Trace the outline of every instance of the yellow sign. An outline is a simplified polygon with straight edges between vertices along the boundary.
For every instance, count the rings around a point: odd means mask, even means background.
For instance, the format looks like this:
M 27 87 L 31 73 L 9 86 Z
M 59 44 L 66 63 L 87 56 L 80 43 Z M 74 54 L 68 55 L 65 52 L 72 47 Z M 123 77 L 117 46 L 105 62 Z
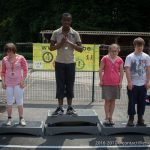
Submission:
M 33 43 L 33 69 L 38 70 L 54 70 L 54 62 L 56 55 L 56 51 L 50 51 L 49 49 L 50 45 L 49 44 L 37 43 Z
M 78 71 L 98 71 L 99 69 L 99 45 L 87 44 L 83 44 L 84 49 L 82 53 L 75 51 L 76 69 Z M 55 59 L 57 54 L 57 51 L 50 51 L 49 48 L 50 45 L 49 44 L 41 43 L 33 43 L 33 69 L 38 70 L 54 70 Z
M 101 45 L 87 44 L 83 44 L 84 49 L 82 53 L 80 53 L 76 51 L 75 50 L 76 66 L 76 70 L 81 71 L 98 71 L 99 69 L 99 46 Z

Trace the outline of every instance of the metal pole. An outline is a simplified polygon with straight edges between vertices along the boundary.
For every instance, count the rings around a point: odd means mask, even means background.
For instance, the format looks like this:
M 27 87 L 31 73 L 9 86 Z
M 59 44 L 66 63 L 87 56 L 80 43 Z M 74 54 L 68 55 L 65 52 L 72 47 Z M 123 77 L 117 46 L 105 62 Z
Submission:
M 150 39 L 148 39 L 148 53 L 150 56 Z
M 92 102 L 96 101 L 95 100 L 95 45 L 94 43 L 93 54 L 93 73 L 92 86 Z
M 92 84 L 92 102 L 96 101 L 95 100 L 94 97 L 95 99 L 94 95 L 95 97 L 95 86 L 94 88 L 95 82 L 95 71 L 93 71 L 93 75 Z

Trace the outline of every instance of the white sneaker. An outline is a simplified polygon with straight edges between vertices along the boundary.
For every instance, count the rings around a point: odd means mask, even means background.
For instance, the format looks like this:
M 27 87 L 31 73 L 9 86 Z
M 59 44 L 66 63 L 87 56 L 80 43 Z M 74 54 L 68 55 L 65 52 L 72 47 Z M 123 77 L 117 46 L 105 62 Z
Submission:
M 26 126 L 26 122 L 23 118 L 19 120 L 21 121 L 18 123 L 22 126 Z
M 11 126 L 12 122 L 13 121 L 9 118 L 6 123 L 6 126 Z

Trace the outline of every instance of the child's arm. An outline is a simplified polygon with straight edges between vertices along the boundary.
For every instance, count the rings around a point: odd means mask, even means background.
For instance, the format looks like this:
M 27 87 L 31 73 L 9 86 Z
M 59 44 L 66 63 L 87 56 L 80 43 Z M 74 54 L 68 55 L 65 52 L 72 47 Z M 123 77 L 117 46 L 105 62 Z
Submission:
M 124 73 L 123 62 L 120 66 L 120 84 L 119 85 L 121 89 L 122 86 L 122 82 Z
M 27 78 L 28 70 L 28 65 L 26 59 L 22 56 L 21 60 L 21 64 L 23 71 L 23 80 L 25 80 L 26 76 Z
M 63 46 L 66 41 L 66 39 L 64 35 L 59 43 L 58 44 L 56 37 L 56 32 L 53 32 L 52 34 L 50 46 L 50 51 L 53 51 L 59 49 Z
M 65 41 L 65 39 L 63 38 L 60 43 L 56 43 L 55 41 L 51 41 L 50 47 L 50 51 L 53 51 L 60 48 L 64 45 Z
M 101 87 L 103 84 L 102 77 L 104 66 L 104 64 L 102 60 L 100 64 L 99 75 L 100 83 L 99 83 Z
M 132 86 L 131 74 L 130 67 L 128 66 L 125 67 L 126 76 L 128 84 L 128 89 L 131 90 L 132 90 L 133 84 Z
M 67 39 L 67 43 L 71 45 L 76 51 L 81 52 L 83 51 L 83 48 L 81 42 L 78 42 L 75 44 L 72 42 L 68 40 Z
M 21 60 L 21 64 L 23 72 L 23 77 L 21 82 L 20 83 L 20 87 L 22 88 L 26 87 L 25 86 L 24 82 L 27 76 L 28 72 L 28 65 L 26 59 L 22 56 Z
M 150 66 L 147 66 L 146 69 L 146 78 L 147 76 L 146 84 L 145 85 L 147 89 L 150 87 Z
M 2 84 L 2 88 L 5 89 L 6 89 L 5 79 L 6 67 L 4 60 L 2 60 L 2 65 L 1 74 Z

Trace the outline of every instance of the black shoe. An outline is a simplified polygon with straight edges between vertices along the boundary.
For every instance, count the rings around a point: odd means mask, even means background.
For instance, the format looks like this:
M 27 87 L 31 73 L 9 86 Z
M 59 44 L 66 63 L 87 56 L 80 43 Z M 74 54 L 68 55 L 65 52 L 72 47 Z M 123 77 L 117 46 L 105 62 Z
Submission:
M 143 122 L 137 122 L 137 126 L 148 126 Z
M 129 120 L 128 121 L 127 126 L 134 126 L 134 116 L 129 116 Z
M 63 108 L 59 107 L 55 108 L 57 109 L 51 114 L 54 116 L 63 115 L 64 111 Z
M 145 125 L 144 120 L 142 116 L 138 116 L 137 126 L 146 126 L 146 123 Z
M 69 115 L 77 115 L 77 113 L 74 109 L 73 107 L 68 107 L 67 110 L 66 114 Z

